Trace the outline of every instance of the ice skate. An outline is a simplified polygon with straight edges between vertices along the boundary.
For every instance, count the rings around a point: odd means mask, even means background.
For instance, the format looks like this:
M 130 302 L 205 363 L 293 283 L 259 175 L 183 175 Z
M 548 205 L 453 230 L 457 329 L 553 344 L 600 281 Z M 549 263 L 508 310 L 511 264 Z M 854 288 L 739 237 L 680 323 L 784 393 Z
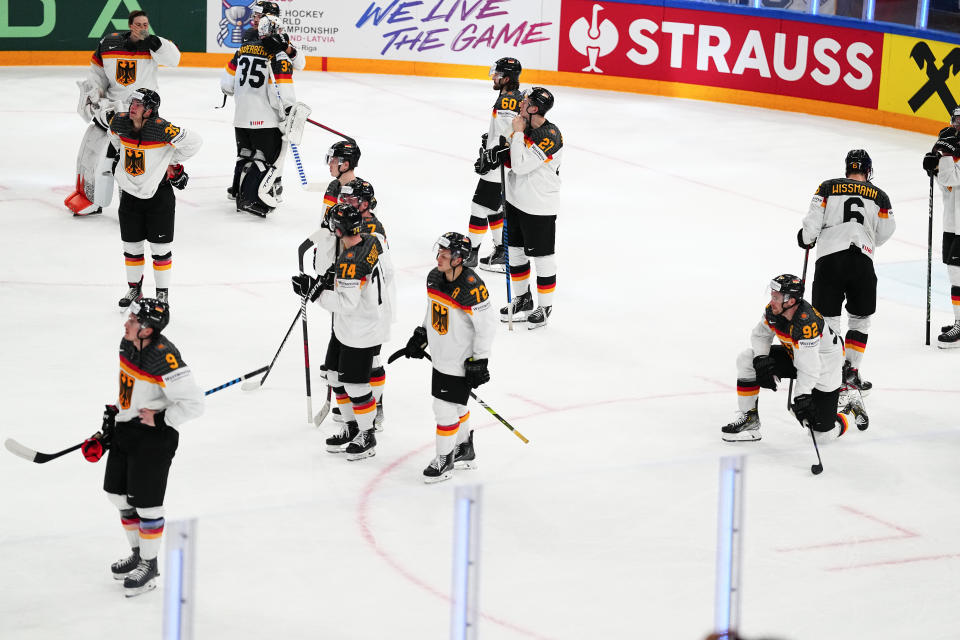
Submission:
M 238 200 L 238 210 L 248 212 L 263 218 L 264 218 L 273 210 L 265 204 L 258 202 L 251 202 Z
M 539 307 L 527 316 L 527 329 L 530 330 L 541 328 L 547 326 L 547 321 L 552 312 L 552 306 Z
M 139 301 L 143 298 L 141 286 L 142 282 L 142 278 L 140 282 L 134 286 L 130 286 L 125 295 L 119 299 L 118 304 L 121 311 L 128 309 L 133 301 Z
M 357 435 L 359 431 L 358 425 L 355 421 L 347 422 L 341 420 L 337 422 L 335 417 L 335 423 L 340 429 L 338 433 L 326 439 L 325 442 L 327 451 L 333 453 L 343 453 L 346 447 Z
M 471 268 L 475 268 L 478 264 L 479 254 L 479 247 L 475 247 L 470 250 L 469 256 L 463 261 L 463 266 Z
M 122 580 L 139 565 L 140 559 L 139 547 L 134 547 L 130 556 L 114 562 L 111 566 L 112 575 L 115 580 Z
M 156 579 L 159 574 L 157 559 L 155 558 L 148 560 L 141 558 L 136 568 L 127 575 L 124 579 L 125 596 L 129 598 L 154 590 L 156 587 Z
M 504 244 L 495 245 L 491 254 L 479 260 L 479 265 L 480 269 L 494 272 L 505 273 L 506 269 L 506 253 Z
M 424 482 L 430 484 L 440 482 L 448 479 L 452 477 L 454 469 L 453 453 L 448 454 L 439 455 L 424 469 L 423 474 Z
M 867 397 L 872 389 L 872 383 L 868 381 L 863 381 L 860 376 L 858 369 L 851 366 L 849 362 L 845 362 L 843 366 L 843 382 L 852 387 L 859 390 L 862 397 Z
M 945 327 L 943 333 L 938 337 L 937 342 L 939 348 L 944 349 L 956 348 L 960 347 L 960 322 L 948 327 Z
M 722 427 L 722 439 L 729 442 L 742 441 L 758 441 L 761 439 L 760 430 L 760 423 L 757 409 L 753 408 L 745 412 L 738 412 L 734 420 L 730 423 Z
M 869 418 L 862 400 L 861 393 L 855 389 L 849 389 L 847 392 L 847 403 L 841 412 L 853 417 L 853 420 L 859 430 L 864 432 L 869 426 Z
M 164 303 L 169 305 L 169 288 L 159 288 L 159 286 L 156 290 L 156 296 L 157 300 Z
M 477 468 L 475 457 L 475 451 L 473 443 L 473 432 L 471 432 L 468 438 L 468 440 L 457 445 L 454 456 L 454 468 L 459 469 L 467 470 Z
M 383 426 L 385 418 L 382 401 L 377 403 L 377 409 L 376 414 L 374 420 L 374 426 L 376 431 L 379 432 L 383 431 Z
M 530 290 L 518 296 L 514 297 L 509 306 L 502 307 L 500 310 L 502 322 L 509 322 L 511 310 L 513 315 L 512 320 L 515 322 L 522 322 L 526 321 L 528 315 L 534 308 L 532 296 Z
M 373 428 L 366 431 L 361 431 L 350 441 L 345 450 L 347 460 L 352 461 L 361 460 L 375 455 L 376 440 Z

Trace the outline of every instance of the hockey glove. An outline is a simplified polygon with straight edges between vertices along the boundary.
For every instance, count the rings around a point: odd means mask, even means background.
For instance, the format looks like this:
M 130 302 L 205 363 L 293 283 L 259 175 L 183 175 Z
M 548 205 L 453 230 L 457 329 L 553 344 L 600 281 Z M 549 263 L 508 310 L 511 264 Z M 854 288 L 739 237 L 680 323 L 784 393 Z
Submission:
M 105 405 L 100 432 L 100 439 L 104 444 L 108 444 L 111 441 L 115 425 L 115 418 L 119 411 L 116 405 Z
M 321 284 L 319 289 L 324 290 L 333 290 L 336 277 L 336 269 L 334 265 L 330 265 L 327 269 L 320 277 Z
M 935 152 L 930 152 L 925 155 L 923 161 L 923 170 L 931 177 L 935 176 L 938 172 L 938 167 L 940 154 Z
M 943 155 L 948 155 L 954 157 L 960 156 L 960 151 L 958 151 L 958 140 L 954 137 L 944 137 L 939 139 L 934 143 L 933 152 L 939 152 Z
M 309 295 L 311 303 L 316 301 L 322 291 L 322 286 L 315 286 L 320 282 L 320 278 L 313 278 L 304 273 L 300 273 L 291 277 L 294 292 L 302 298 Z
M 464 363 L 466 382 L 470 388 L 476 388 L 484 384 L 490 380 L 490 375 L 488 369 L 488 359 L 483 359 L 475 360 L 469 357 Z
M 408 340 L 404 351 L 404 355 L 409 358 L 422 359 L 424 356 L 424 351 L 428 343 L 425 327 L 419 325 L 414 331 L 412 336 Z
M 809 250 L 813 248 L 816 243 L 816 238 L 809 244 L 805 243 L 803 239 L 803 229 L 799 229 L 797 236 L 797 241 L 800 248 Z
M 187 184 L 188 180 L 188 175 L 181 164 L 177 164 L 168 166 L 167 173 L 167 177 L 171 185 L 179 190 L 183 190 Z
M 271 34 L 261 39 L 261 42 L 268 54 L 273 55 L 287 49 L 282 37 L 278 34 Z
M 505 137 L 501 135 L 500 143 L 496 146 L 483 152 L 475 165 L 475 171 L 481 175 L 498 168 L 502 164 L 505 157 L 509 151 L 509 145 Z
M 792 409 L 795 416 L 802 426 L 813 428 L 816 424 L 816 415 L 814 402 L 811 394 L 803 394 L 795 397 L 793 402 Z
M 97 126 L 105 131 L 109 130 L 111 119 L 115 116 L 115 111 L 100 109 L 93 114 L 93 121 Z
M 488 134 L 484 133 L 482 136 L 482 140 L 481 145 L 478 151 L 478 158 L 474 163 L 475 172 L 479 174 L 486 173 L 483 169 L 485 161 L 485 157 L 487 149 L 486 148 L 488 138 Z
M 155 52 L 159 50 L 162 45 L 162 43 L 158 36 L 151 34 L 144 41 L 150 50 Z
M 772 356 L 768 355 L 754 357 L 753 364 L 756 374 L 757 383 L 760 387 L 769 389 L 775 391 L 777 390 L 777 379 L 774 373 L 775 364 Z
M 82 453 L 87 461 L 94 463 L 100 460 L 106 448 L 104 446 L 97 434 L 85 440 L 81 446 Z

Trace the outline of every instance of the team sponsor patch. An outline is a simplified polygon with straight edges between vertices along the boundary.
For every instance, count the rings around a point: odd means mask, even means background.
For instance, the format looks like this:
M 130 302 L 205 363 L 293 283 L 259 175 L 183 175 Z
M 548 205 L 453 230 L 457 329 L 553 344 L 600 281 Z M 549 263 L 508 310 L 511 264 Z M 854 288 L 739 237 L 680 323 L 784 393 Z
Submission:
M 812 204 L 822 206 L 823 204 L 823 198 L 820 194 L 815 194 L 812 199 Z
M 797 342 L 798 347 L 803 348 L 815 348 L 819 342 L 819 338 L 814 338 L 810 339 L 802 339 Z
M 175 371 L 168 374 L 163 377 L 165 382 L 168 384 L 175 382 L 175 381 L 187 376 L 190 374 L 189 368 L 185 367 L 180 367 Z

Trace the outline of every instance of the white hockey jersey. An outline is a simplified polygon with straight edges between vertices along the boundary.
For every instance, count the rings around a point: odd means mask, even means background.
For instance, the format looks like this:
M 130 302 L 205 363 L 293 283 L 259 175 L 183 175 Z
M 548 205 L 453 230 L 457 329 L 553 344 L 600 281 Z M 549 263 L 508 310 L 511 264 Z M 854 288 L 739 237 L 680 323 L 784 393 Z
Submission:
M 174 43 L 164 38 L 159 38 L 161 45 L 157 51 L 151 51 L 145 41 L 134 42 L 130 37 L 130 31 L 112 33 L 102 38 L 92 56 L 86 85 L 97 86 L 107 99 L 119 102 L 124 108 L 131 93 L 139 87 L 158 91 L 157 77 L 159 65 L 178 66 L 182 54 Z
M 507 201 L 522 211 L 534 215 L 557 215 L 559 207 L 559 190 L 561 182 L 559 175 L 563 143 L 562 135 L 558 128 L 548 121 L 539 127 L 522 132 L 512 132 L 510 139 L 510 154 L 506 166 L 510 169 L 507 174 L 506 195 Z
M 164 412 L 163 420 L 168 426 L 176 427 L 190 419 L 200 416 L 204 410 L 204 394 L 197 385 L 190 368 L 183 360 L 175 346 L 161 334 L 141 352 L 128 340 L 121 340 L 119 352 L 120 366 L 117 421 L 128 421 L 138 418 L 140 408 Z
M 774 338 L 778 339 L 792 357 L 797 370 L 795 395 L 810 394 L 814 388 L 826 392 L 832 392 L 840 387 L 842 379 L 841 373 L 844 359 L 843 342 L 824 320 L 823 316 L 806 301 L 801 300 L 791 320 L 774 314 L 770 306 L 766 307 L 762 319 L 751 333 L 751 345 L 755 355 L 768 355 Z
M 121 113 L 114 116 L 110 123 L 111 144 L 118 150 L 119 160 L 114 175 L 121 190 L 139 199 L 149 199 L 155 194 L 158 187 L 166 178 L 167 167 L 171 164 L 180 164 L 197 153 L 202 145 L 202 140 L 199 135 L 176 126 L 161 118 L 147 118 L 139 131 L 135 130 L 131 119 L 127 113 Z
M 490 357 L 493 338 L 496 332 L 496 320 L 488 292 L 481 278 L 471 268 L 464 268 L 458 278 L 451 282 L 436 268 L 427 275 L 427 309 L 423 325 L 426 329 L 433 367 L 440 372 L 448 375 L 461 377 L 465 375 L 464 362 L 469 358 L 486 359 Z
M 896 226 L 890 201 L 886 193 L 871 183 L 844 178 L 824 181 L 818 188 L 812 200 L 807 214 L 803 220 L 802 238 L 807 245 L 817 239 L 817 258 L 837 252 L 844 251 L 853 244 L 864 254 L 872 258 L 876 247 L 885 243 L 893 234 Z
M 943 232 L 956 234 L 960 228 L 960 193 L 958 189 L 960 185 L 960 165 L 958 159 L 948 155 L 940 157 L 936 179 L 941 188 L 943 199 Z
M 384 249 L 376 237 L 361 233 L 361 242 L 353 247 L 343 249 L 334 265 L 337 272 L 333 290 L 324 290 L 317 301 L 319 305 L 333 313 L 334 334 L 341 343 L 354 348 L 366 348 L 380 345 L 389 339 L 390 318 L 383 266 L 380 259 Z
M 296 105 L 296 98 L 293 86 L 293 65 L 284 51 L 270 56 L 259 40 L 242 44 L 234 54 L 221 75 L 221 90 L 235 98 L 235 109 L 234 126 L 238 128 L 260 129 L 278 127 L 283 119 L 285 108 Z
M 490 149 L 499 145 L 500 136 L 509 138 L 513 131 L 512 126 L 513 119 L 518 115 L 523 96 L 522 91 L 516 90 L 499 95 L 493 106 L 490 124 L 488 130 L 486 148 Z M 500 184 L 500 168 L 481 174 L 481 179 Z

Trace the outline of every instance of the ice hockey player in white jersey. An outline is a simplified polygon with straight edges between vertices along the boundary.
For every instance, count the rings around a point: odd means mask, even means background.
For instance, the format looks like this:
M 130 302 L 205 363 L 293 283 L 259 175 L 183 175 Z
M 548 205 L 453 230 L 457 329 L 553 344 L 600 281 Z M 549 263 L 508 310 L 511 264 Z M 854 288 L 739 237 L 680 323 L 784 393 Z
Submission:
M 455 469 L 471 469 L 476 467 L 473 431 L 467 404 L 471 390 L 489 381 L 488 365 L 496 323 L 488 292 L 481 278 L 463 263 L 472 250 L 470 239 L 456 232 L 447 232 L 440 237 L 435 246 L 437 267 L 430 271 L 426 279 L 427 307 L 424 322 L 415 329 L 404 350 L 404 356 L 411 358 L 423 358 L 425 348 L 429 345 L 432 361 L 432 387 L 433 405 L 436 422 L 436 457 L 423 471 L 424 482 L 433 483 L 449 479 Z
M 296 103 L 293 81 L 293 65 L 284 50 L 285 46 L 278 32 L 279 24 L 274 16 L 266 15 L 259 21 L 259 40 L 244 42 L 234 54 L 221 75 L 221 89 L 225 94 L 234 96 L 235 104 L 234 124 L 237 153 L 232 184 L 227 190 L 228 197 L 236 200 L 236 209 L 264 217 L 274 209 L 282 190 L 278 177 L 282 169 L 284 138 L 282 127 Z
M 81 91 L 77 109 L 79 116 L 89 125 L 80 146 L 77 159 L 76 189 L 63 202 L 77 217 L 100 213 L 112 200 L 113 191 L 112 158 L 106 156 L 109 148 L 107 132 L 109 120 L 113 114 L 124 110 L 130 95 L 136 88 L 158 89 L 158 66 L 178 66 L 181 54 L 174 43 L 151 33 L 148 15 L 143 10 L 134 10 L 128 17 L 129 31 L 110 33 L 102 38 L 92 55 L 87 77 L 77 84 Z
M 278 3 L 262 0 L 258 0 L 254 6 L 251 21 L 251 27 L 243 31 L 243 42 L 252 41 L 259 39 L 259 23 L 264 16 L 274 16 L 282 23 L 280 9 Z M 290 42 L 289 35 L 282 29 L 279 34 L 285 45 L 284 51 L 291 60 L 294 70 L 299 71 L 306 69 L 306 60 Z
M 845 344 L 844 383 L 860 390 L 864 396 L 869 394 L 873 384 L 862 379 L 859 371 L 865 350 L 872 316 L 875 312 L 877 280 L 873 260 L 876 248 L 886 242 L 893 234 L 896 227 L 889 196 L 870 181 L 873 171 L 872 159 L 864 149 L 856 149 L 848 152 L 845 159 L 845 177 L 825 181 L 817 188 L 797 237 L 799 247 L 809 250 L 816 246 L 817 256 L 812 292 L 812 303 L 838 335 L 844 335 L 841 315 L 844 302 L 848 318 Z
M 333 333 L 329 342 L 324 364 L 344 422 L 340 432 L 325 441 L 330 453 L 345 453 L 348 460 L 359 460 L 375 455 L 375 424 L 376 404 L 370 383 L 373 360 L 383 343 L 389 339 L 390 316 L 387 310 L 387 294 L 381 260 L 383 248 L 376 236 L 363 233 L 362 216 L 356 208 L 346 204 L 337 204 L 330 208 L 328 215 L 330 225 L 343 247 L 337 259 L 323 275 L 316 279 L 302 273 L 292 277 L 294 291 L 300 296 L 308 296 L 333 314 Z
M 751 347 L 737 356 L 737 389 L 739 410 L 734 421 L 722 427 L 722 439 L 726 441 L 756 441 L 761 439 L 758 400 L 760 387 L 775 390 L 780 379 L 796 378 L 796 387 L 791 410 L 802 425 L 820 433 L 834 432 L 835 436 L 843 435 L 853 423 L 862 431 L 870 425 L 858 391 L 854 389 L 844 394 L 844 405 L 838 410 L 842 381 L 843 346 L 839 337 L 816 309 L 803 299 L 804 285 L 800 278 L 790 274 L 782 274 L 771 281 L 770 301 L 750 337 Z M 778 339 L 780 344 L 771 346 Z
M 118 214 L 129 290 L 118 302 L 121 309 L 127 308 L 133 301 L 141 298 L 144 266 L 143 240 L 150 241 L 157 298 L 168 304 L 171 275 L 176 200 L 172 188 L 184 189 L 189 178 L 181 164 L 199 151 L 203 141 L 199 135 L 161 118 L 159 114 L 160 97 L 155 91 L 140 89 L 132 94 L 128 112 L 116 114 L 110 121 L 111 142 L 119 157 L 115 175 L 121 194 Z
M 943 206 L 942 223 L 942 262 L 946 267 L 951 287 L 950 293 L 954 319 L 953 323 L 943 326 L 937 340 L 938 347 L 944 349 L 960 347 L 960 163 L 960 106 L 954 110 L 950 126 L 942 129 L 931 151 L 924 157 L 924 169 L 935 179 L 941 190 Z
M 108 450 L 103 486 L 108 498 L 118 509 L 131 551 L 130 555 L 114 563 L 110 568 L 114 579 L 122 580 L 126 597 L 133 597 L 154 589 L 158 572 L 158 558 L 165 521 L 164 499 L 170 467 L 178 447 L 180 426 L 203 414 L 205 397 L 196 383 L 192 372 L 175 345 L 162 333 L 169 321 L 169 310 L 166 304 L 156 299 L 145 299 L 131 305 L 119 351 L 119 393 L 116 405 L 108 405 L 104 413 L 101 430 L 82 444 L 82 451 L 87 460 L 95 462 Z
M 505 272 L 505 251 L 502 241 L 503 220 L 501 182 L 499 162 L 492 162 L 488 154 L 513 132 L 512 123 L 519 110 L 523 97 L 519 89 L 519 79 L 522 69 L 520 62 L 511 56 L 498 59 L 491 67 L 489 74 L 493 82 L 493 89 L 497 92 L 487 133 L 483 133 L 479 156 L 473 168 L 480 176 L 472 199 L 469 226 L 469 236 L 472 246 L 472 252 L 465 262 L 465 266 L 473 268 L 480 264 L 480 269 Z M 489 227 L 493 243 L 493 252 L 480 261 L 479 256 L 480 244 Z

